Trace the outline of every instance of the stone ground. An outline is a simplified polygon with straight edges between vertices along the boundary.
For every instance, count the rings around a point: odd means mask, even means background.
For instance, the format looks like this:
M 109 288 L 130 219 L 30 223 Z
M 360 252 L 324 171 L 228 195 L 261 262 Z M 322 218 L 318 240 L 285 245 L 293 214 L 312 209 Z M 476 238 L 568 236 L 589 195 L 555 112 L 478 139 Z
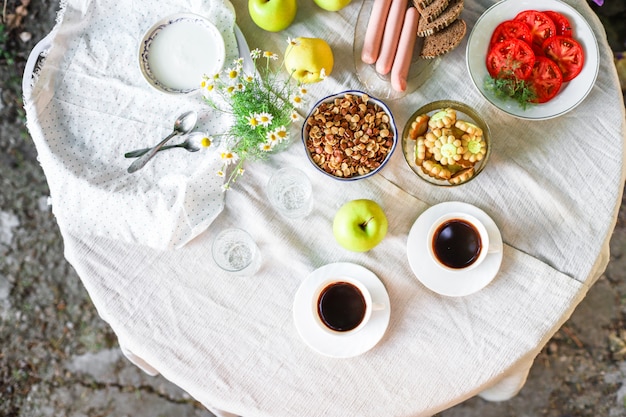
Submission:
M 130 364 L 121 354 L 114 333 L 98 316 L 76 273 L 63 257 L 63 245 L 58 228 L 47 204 L 48 188 L 42 171 L 36 160 L 36 152 L 25 128 L 21 96 L 21 78 L 26 58 L 36 42 L 52 29 L 59 5 L 59 0 L 4 0 L 0 18 L 0 227 L 0 416 L 13 417 L 68 416 L 74 417 L 123 416 L 212 416 L 184 392 L 161 377 L 149 377 Z M 618 223 L 611 241 L 612 256 L 608 269 L 565 325 L 556 334 L 537 358 L 525 386 L 518 396 L 507 402 L 489 403 L 477 397 L 443 413 L 438 417 L 626 417 L 626 204 L 622 204 Z M 619 0 L 607 0 L 602 8 L 595 7 L 605 25 L 612 47 L 616 53 L 626 51 L 626 4 Z M 626 60 L 619 64 L 626 75 Z

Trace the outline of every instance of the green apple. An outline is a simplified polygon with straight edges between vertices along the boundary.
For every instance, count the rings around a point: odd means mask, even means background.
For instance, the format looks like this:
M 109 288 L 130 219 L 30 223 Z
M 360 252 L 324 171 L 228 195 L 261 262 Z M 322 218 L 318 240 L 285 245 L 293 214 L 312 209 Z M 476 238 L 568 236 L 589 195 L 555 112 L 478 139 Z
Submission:
M 286 29 L 292 23 L 295 18 L 297 10 L 297 4 L 296 0 L 248 0 L 248 6 L 249 14 L 255 24 L 266 31 L 277 32 Z
M 346 249 L 357 252 L 365 252 L 377 246 L 383 239 L 386 235 L 388 227 L 387 217 L 381 207 L 374 201 L 367 199 L 357 199 L 345 203 L 337 212 L 334 218 L 333 225 L 333 233 L 336 240 L 340 245 Z
M 284 62 L 285 68 L 293 78 L 302 83 L 312 83 L 320 81 L 326 76 L 331 74 L 334 64 L 334 58 L 332 50 L 330 46 L 325 40 L 318 38 L 313 38 L 299 37 L 290 41 L 285 51 L 284 58 Z
M 319 7 L 328 11 L 336 11 L 340 10 L 346 6 L 352 1 L 350 0 L 314 0 L 314 1 Z

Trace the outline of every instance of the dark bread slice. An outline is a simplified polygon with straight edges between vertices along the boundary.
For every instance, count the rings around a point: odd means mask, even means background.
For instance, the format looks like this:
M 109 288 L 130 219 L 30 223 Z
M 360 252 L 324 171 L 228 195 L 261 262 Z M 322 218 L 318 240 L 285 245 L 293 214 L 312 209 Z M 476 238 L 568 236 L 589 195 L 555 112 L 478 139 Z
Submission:
M 434 1 L 432 0 L 413 0 L 415 7 L 419 9 L 420 8 L 424 9 Z
M 467 29 L 465 21 L 462 19 L 458 19 L 445 28 L 429 36 L 423 37 L 424 41 L 420 55 L 421 58 L 432 59 L 449 52 L 458 46 L 464 37 Z
M 425 7 L 419 7 L 419 1 L 414 0 L 413 2 L 419 13 L 421 17 L 425 19 L 428 23 L 434 20 L 448 7 L 450 0 L 433 0 L 430 4 Z
M 448 6 L 436 19 L 429 23 L 425 18 L 420 17 L 418 25 L 418 30 L 417 35 L 421 37 L 432 35 L 432 34 L 445 28 L 455 21 L 460 15 L 464 7 L 464 0 L 451 0 Z

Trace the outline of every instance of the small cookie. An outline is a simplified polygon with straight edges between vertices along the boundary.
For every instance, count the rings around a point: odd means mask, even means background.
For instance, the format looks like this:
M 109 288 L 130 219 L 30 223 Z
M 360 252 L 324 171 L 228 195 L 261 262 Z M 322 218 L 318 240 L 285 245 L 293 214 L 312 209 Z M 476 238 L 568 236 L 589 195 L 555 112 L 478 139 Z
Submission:
M 428 175 L 434 178 L 447 180 L 451 178 L 452 175 L 449 169 L 434 161 L 429 159 L 427 159 L 422 163 L 421 167 L 423 172 Z
M 418 115 L 412 123 L 411 128 L 409 132 L 409 137 L 414 140 L 418 137 L 425 134 L 428 128 L 428 122 L 430 118 L 427 114 L 421 114 L 423 115 Z
M 452 184 L 458 185 L 459 184 L 467 181 L 472 177 L 474 176 L 474 172 L 475 172 L 473 167 L 471 167 L 466 169 L 459 171 L 450 177 L 448 181 Z
M 451 108 L 447 108 L 441 110 L 437 112 L 432 116 L 430 118 L 428 125 L 431 129 L 451 128 L 455 124 L 456 120 L 456 111 Z

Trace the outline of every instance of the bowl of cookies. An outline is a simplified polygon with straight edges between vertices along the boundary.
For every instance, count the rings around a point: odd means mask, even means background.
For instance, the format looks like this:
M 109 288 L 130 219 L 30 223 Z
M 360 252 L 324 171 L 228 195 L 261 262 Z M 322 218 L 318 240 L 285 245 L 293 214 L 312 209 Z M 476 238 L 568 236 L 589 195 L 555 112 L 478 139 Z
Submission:
M 409 118 L 404 128 L 402 136 L 402 146 L 405 159 L 412 171 L 419 177 L 429 183 L 440 186 L 455 186 L 464 184 L 474 179 L 485 168 L 491 152 L 489 127 L 482 117 L 472 108 L 460 102 L 449 100 L 442 100 L 429 103 L 416 110 Z
M 367 178 L 379 172 L 389 160 L 398 143 L 398 131 L 391 111 L 383 102 L 363 92 L 355 90 L 348 90 L 324 98 L 315 104 L 305 119 L 302 128 L 302 140 L 309 160 L 315 168 L 325 175 L 340 181 L 352 181 Z

